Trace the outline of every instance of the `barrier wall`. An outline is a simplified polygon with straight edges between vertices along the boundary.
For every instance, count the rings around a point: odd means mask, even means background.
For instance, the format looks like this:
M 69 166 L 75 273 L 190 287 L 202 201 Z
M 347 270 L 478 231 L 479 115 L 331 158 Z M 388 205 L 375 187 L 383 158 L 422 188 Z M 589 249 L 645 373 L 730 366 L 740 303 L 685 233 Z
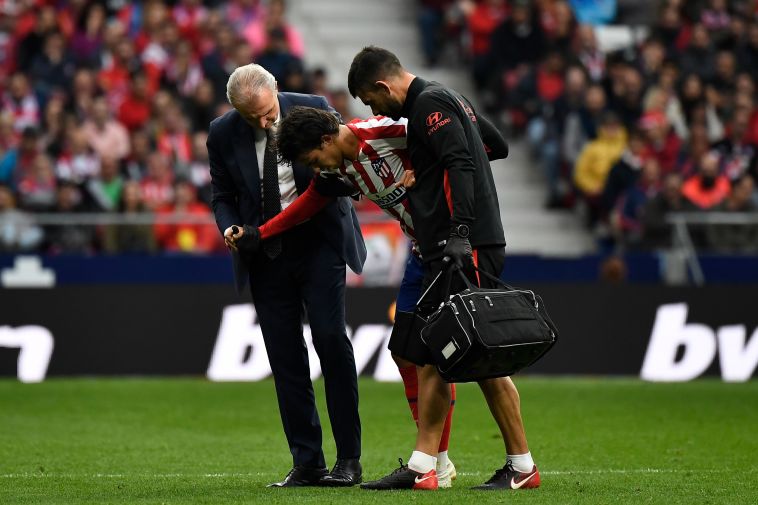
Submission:
M 157 285 L 122 285 L 60 286 L 49 289 L 0 289 L 0 374 L 31 382 L 53 376 L 110 375 L 206 375 L 212 380 L 258 380 L 270 374 L 260 331 L 251 303 L 235 295 L 229 285 L 209 284 Z M 707 375 L 741 382 L 754 376 L 758 362 L 758 312 L 755 308 L 756 287 L 748 285 L 709 286 L 704 288 L 674 288 L 640 285 L 608 286 L 593 284 L 536 284 L 528 286 L 541 294 L 561 332 L 558 343 L 546 357 L 523 373 L 537 374 L 630 375 L 650 380 L 681 381 Z M 347 318 L 359 372 L 380 380 L 395 380 L 399 378 L 385 345 L 391 328 L 390 315 L 395 289 L 383 288 L 350 288 L 347 297 Z M 312 376 L 320 375 L 317 358 L 310 343 Z M 310 335 L 306 324 L 306 341 Z

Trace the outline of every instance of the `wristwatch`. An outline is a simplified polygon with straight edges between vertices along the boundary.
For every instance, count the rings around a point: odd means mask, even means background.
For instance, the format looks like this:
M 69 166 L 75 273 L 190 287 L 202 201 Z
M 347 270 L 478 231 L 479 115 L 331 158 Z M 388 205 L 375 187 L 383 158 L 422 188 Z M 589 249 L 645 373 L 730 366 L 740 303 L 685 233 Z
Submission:
M 469 226 L 464 224 L 459 224 L 461 225 L 454 226 L 451 231 L 451 235 L 457 236 L 461 238 L 468 238 L 470 234 Z

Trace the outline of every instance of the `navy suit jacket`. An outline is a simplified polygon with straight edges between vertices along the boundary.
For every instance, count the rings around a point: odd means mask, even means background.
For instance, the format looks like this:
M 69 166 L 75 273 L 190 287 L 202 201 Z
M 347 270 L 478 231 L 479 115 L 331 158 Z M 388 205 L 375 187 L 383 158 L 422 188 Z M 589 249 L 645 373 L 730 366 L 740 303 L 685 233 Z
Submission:
M 211 122 L 207 142 L 212 182 L 212 205 L 217 225 L 222 234 L 229 226 L 245 224 L 257 226 L 262 225 L 262 212 L 261 183 L 254 139 L 254 129 L 234 109 Z M 355 211 L 349 198 L 341 197 L 328 205 L 312 219 L 321 236 L 339 255 L 354 272 L 361 273 L 366 257 L 366 249 Z M 285 116 L 291 107 L 301 105 L 333 111 L 323 97 L 293 93 L 278 93 L 281 117 Z M 308 187 L 313 176 L 312 169 L 295 162 L 293 169 L 295 182 L 298 194 L 302 194 Z M 248 280 L 248 266 L 237 253 L 233 252 L 235 280 L 238 290 L 243 290 Z

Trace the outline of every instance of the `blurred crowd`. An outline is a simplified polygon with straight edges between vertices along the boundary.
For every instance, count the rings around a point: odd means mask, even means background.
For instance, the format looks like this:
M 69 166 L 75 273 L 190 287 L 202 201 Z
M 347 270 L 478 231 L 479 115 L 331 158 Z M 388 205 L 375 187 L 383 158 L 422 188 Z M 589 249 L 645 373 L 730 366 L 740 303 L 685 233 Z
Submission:
M 288 21 L 284 0 L 99 0 L 0 0 L 0 251 L 89 252 L 213 252 L 224 248 L 210 213 L 209 170 L 205 143 L 209 121 L 228 110 L 224 85 L 235 67 L 254 61 L 272 71 L 282 90 L 322 94 L 348 119 L 349 97 L 345 89 L 328 89 L 325 71 L 305 67 L 303 38 Z M 605 52 L 599 44 L 597 26 L 618 21 L 616 0 L 419 0 L 419 25 L 423 50 L 430 67 L 451 56 L 468 65 L 483 108 L 511 135 L 522 135 L 531 147 L 535 166 L 544 172 L 550 192 L 546 207 L 577 208 L 604 247 L 653 248 L 669 245 L 671 233 L 665 217 L 672 210 L 754 212 L 758 201 L 758 109 L 755 102 L 758 73 L 758 0 L 657 0 L 644 34 L 624 50 Z M 756 226 L 722 226 L 693 235 L 697 244 L 725 251 L 756 250 L 758 241 Z M 406 245 L 398 231 L 368 216 L 363 227 L 379 256 L 404 256 Z M 71 213 L 95 213 L 120 219 L 147 213 L 165 218 L 153 224 L 91 226 L 67 220 L 33 219 Z M 373 208 L 357 204 L 367 214 Z
M 223 249 L 223 243 L 211 217 L 209 165 L 205 144 L 209 122 L 229 109 L 225 95 L 226 80 L 235 67 L 256 61 L 274 74 L 281 90 L 323 94 L 348 118 L 348 92 L 327 89 L 327 76 L 322 69 L 307 69 L 303 62 L 304 46 L 298 31 L 288 23 L 284 0 L 151 0 L 127 2 L 120 0 L 0 0 L 0 252 L 35 251 L 58 253 L 178 251 L 205 253 Z M 150 224 L 88 226 L 64 220 L 35 219 L 71 213 L 94 213 L 119 219 L 145 212 L 169 218 Z M 182 215 L 191 217 L 181 224 Z
M 756 212 L 758 197 L 755 184 L 758 173 L 758 112 L 755 89 L 758 78 L 758 2 L 751 0 L 648 0 L 652 19 L 641 31 L 629 30 L 631 44 L 626 49 L 605 52 L 598 41 L 598 25 L 618 22 L 616 0 L 421 0 L 418 19 L 427 63 L 436 66 L 446 51 L 468 63 L 483 106 L 512 135 L 523 135 L 531 148 L 535 166 L 543 171 L 550 191 L 545 206 L 577 208 L 602 245 L 610 249 L 651 249 L 668 245 L 672 235 L 665 216 L 672 211 Z M 758 232 L 755 225 L 709 227 L 694 234 L 696 245 L 726 251 L 758 251 Z

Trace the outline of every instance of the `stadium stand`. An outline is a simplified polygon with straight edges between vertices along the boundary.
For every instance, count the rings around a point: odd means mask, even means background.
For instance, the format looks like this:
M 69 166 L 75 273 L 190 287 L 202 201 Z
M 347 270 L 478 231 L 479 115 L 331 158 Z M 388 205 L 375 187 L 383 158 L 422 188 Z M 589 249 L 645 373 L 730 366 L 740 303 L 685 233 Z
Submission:
M 546 178 L 549 208 L 572 208 L 583 216 L 601 251 L 653 250 L 661 246 L 661 236 L 672 237 L 665 210 L 712 212 L 707 224 L 693 216 L 690 227 L 693 243 L 698 250 L 729 249 L 719 236 L 741 228 L 740 251 L 755 253 L 758 242 L 751 242 L 752 217 L 734 220 L 728 214 L 753 213 L 758 196 L 754 188 L 758 151 L 758 111 L 755 107 L 758 30 L 756 2 L 716 0 L 689 2 L 666 0 L 658 2 L 591 2 L 555 0 L 488 0 L 484 1 L 420 2 L 424 13 L 432 7 L 444 12 L 435 28 L 438 41 L 441 33 L 459 33 L 454 45 L 461 48 L 483 105 L 512 136 L 523 136 L 530 151 L 532 162 L 539 165 Z M 466 19 L 462 27 L 450 25 L 449 20 Z M 609 133 L 610 121 L 617 126 Z
M 210 197 L 205 139 L 208 122 L 229 108 L 224 97 L 226 79 L 233 67 L 253 61 L 263 63 L 277 76 L 281 89 L 325 94 L 345 118 L 369 114 L 344 91 L 346 70 L 356 49 L 372 43 L 393 49 L 410 69 L 459 89 L 499 123 L 512 145 L 510 159 L 494 165 L 510 252 L 562 255 L 654 250 L 672 245 L 678 235 L 698 251 L 754 253 L 757 248 L 755 226 L 758 126 L 755 83 L 758 73 L 758 26 L 755 0 L 660 1 L 498 0 L 418 0 L 415 10 L 402 0 L 321 0 L 317 2 L 271 0 L 102 2 L 29 0 L 0 2 L 0 217 L 3 252 L 206 252 L 218 250 L 202 224 Z M 367 233 L 387 237 L 380 246 L 400 257 L 404 250 L 376 215 L 362 209 Z M 178 228 L 175 196 L 186 188 L 178 216 L 192 214 L 184 229 L 167 234 L 166 226 Z M 156 224 L 140 221 L 124 227 L 125 216 L 150 211 Z M 615 144 L 604 143 L 605 123 L 615 122 Z M 672 218 L 671 211 L 691 211 Z

